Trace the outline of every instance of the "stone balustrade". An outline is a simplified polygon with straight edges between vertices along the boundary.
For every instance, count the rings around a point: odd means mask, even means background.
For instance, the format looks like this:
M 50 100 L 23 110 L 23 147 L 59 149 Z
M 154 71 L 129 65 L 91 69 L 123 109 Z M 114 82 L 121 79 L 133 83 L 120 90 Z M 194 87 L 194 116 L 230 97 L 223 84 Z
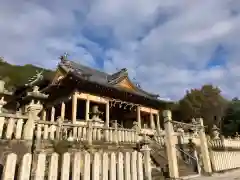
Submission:
M 131 129 L 118 128 L 93 126 L 92 128 L 88 125 L 74 124 L 70 123 L 66 123 L 58 124 L 57 122 L 41 121 L 36 121 L 36 127 L 35 132 L 37 141 L 38 140 L 55 140 L 59 138 L 62 138 L 67 139 L 71 141 L 77 140 L 78 141 L 101 141 L 117 143 L 134 143 L 138 142 L 139 139 L 136 131 Z
M 27 120 L 27 116 L 24 116 L 16 114 L 9 114 L 1 113 L 0 116 L 0 138 L 3 139 L 11 140 L 14 139 L 23 139 L 23 131 L 25 123 Z
M 215 139 L 213 140 L 209 140 L 209 144 L 211 148 L 216 149 L 223 149 L 224 147 L 224 145 L 221 139 Z
M 240 149 L 240 139 L 223 139 L 223 145 L 225 148 L 229 148 Z
M 117 128 L 109 127 L 90 127 L 86 125 L 67 123 L 58 124 L 57 122 L 44 121 L 36 120 L 35 123 L 35 136 L 37 140 L 56 140 L 62 138 L 69 139 L 67 140 L 88 141 L 90 137 L 92 141 L 103 141 L 111 143 L 136 143 L 140 141 L 143 134 L 138 134 L 135 129 L 128 129 L 116 127 Z M 10 114 L 0 113 L 0 139 L 23 139 L 23 135 L 24 127 L 29 116 L 20 115 L 16 114 Z M 162 136 L 156 136 L 156 140 L 161 144 L 164 142 L 163 133 Z M 148 133 L 145 135 L 149 135 Z
M 156 135 L 155 138 L 155 140 L 160 147 L 161 147 L 165 146 L 165 137 L 160 135 Z
M 174 142 L 177 144 L 179 143 L 183 144 L 187 144 L 189 143 L 189 139 L 193 139 L 191 140 L 198 146 L 200 146 L 201 142 L 200 144 L 200 138 L 198 134 L 193 134 L 185 132 L 179 133 L 181 132 L 175 132 L 173 138 L 174 138 Z M 181 138 L 181 142 L 179 142 L 178 138 Z
M 213 149 L 239 149 L 240 151 L 240 139 L 223 138 L 224 139 L 216 139 L 210 140 L 210 144 Z
M 118 179 L 121 180 L 125 179 L 132 180 L 136 180 L 151 179 L 151 163 L 149 153 L 149 149 L 144 148 L 141 152 L 134 151 L 130 152 L 108 152 L 98 153 L 100 152 L 90 153 L 85 151 L 72 153 L 67 152 L 60 156 L 59 154 L 55 153 L 48 155 L 48 157 L 46 153 L 41 153 L 37 155 L 36 161 L 36 169 L 32 175 L 34 177 L 31 177 L 32 165 L 31 167 L 33 155 L 29 153 L 24 155 L 22 159 L 17 174 L 17 154 L 12 153 L 7 156 L 5 165 L 3 169 L 2 180 L 16 179 L 23 180 L 30 180 L 31 178 L 41 180 L 45 179 L 52 180 L 57 180 L 60 176 L 62 180 L 66 180 L 70 179 L 77 180 L 77 179 L 92 180 L 107 179 L 114 180 Z M 61 157 L 61 164 L 58 162 Z
M 185 144 L 189 143 L 189 139 L 193 139 L 191 140 L 198 146 L 202 145 L 200 143 L 200 138 L 197 136 L 193 136 L 190 134 L 186 134 L 188 133 L 184 134 L 183 139 L 183 143 Z

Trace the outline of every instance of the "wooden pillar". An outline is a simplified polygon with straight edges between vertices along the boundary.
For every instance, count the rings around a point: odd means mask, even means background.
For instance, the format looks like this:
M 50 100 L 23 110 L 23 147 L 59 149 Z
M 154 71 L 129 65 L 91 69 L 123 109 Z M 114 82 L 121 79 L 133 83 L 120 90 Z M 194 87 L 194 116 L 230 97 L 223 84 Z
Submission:
M 51 122 L 54 122 L 55 118 L 55 107 L 52 107 L 51 110 Z
M 106 104 L 106 117 L 105 126 L 108 127 L 109 127 L 109 123 L 110 119 L 108 118 L 110 118 L 109 111 L 110 111 L 109 107 L 110 109 L 109 104 L 109 100 Z
M 65 117 L 65 104 L 66 103 L 62 102 L 61 107 L 61 117 L 63 121 Z
M 160 122 L 159 113 L 157 113 L 156 116 L 156 120 L 157 130 L 159 134 L 161 130 Z
M 137 123 L 139 128 L 141 129 L 141 111 L 139 105 L 137 108 Z
M 88 121 L 89 120 L 89 116 L 90 104 L 90 100 L 88 99 L 86 99 L 86 107 L 85 116 L 85 120 Z
M 151 111 L 150 114 L 150 123 L 151 129 L 155 129 L 155 125 L 153 113 Z
M 76 123 L 77 111 L 77 99 L 78 101 L 77 95 L 75 92 L 72 97 L 72 123 L 75 124 Z

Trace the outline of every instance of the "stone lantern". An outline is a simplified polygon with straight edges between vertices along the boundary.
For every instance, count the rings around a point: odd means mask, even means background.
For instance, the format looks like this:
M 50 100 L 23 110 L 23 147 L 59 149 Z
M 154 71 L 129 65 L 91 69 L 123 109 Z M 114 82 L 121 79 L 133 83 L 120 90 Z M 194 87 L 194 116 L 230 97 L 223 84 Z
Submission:
M 212 132 L 213 139 L 220 139 L 220 135 L 219 131 L 220 129 L 215 125 L 213 125 Z
M 91 122 L 92 120 L 93 126 L 100 126 L 100 127 L 104 126 L 104 122 L 99 116 L 103 114 L 103 112 L 99 111 L 98 106 L 96 105 L 92 107 L 92 112 L 89 113 L 93 116 L 92 117 L 90 120 Z
M 28 92 L 26 97 L 24 97 L 24 100 L 29 101 L 29 104 L 27 105 L 28 119 L 24 127 L 23 135 L 25 140 L 31 140 L 33 137 L 33 133 L 35 125 L 35 121 L 40 119 L 38 116 L 39 112 L 42 110 L 43 106 L 41 102 L 47 98 L 48 98 L 48 95 L 46 95 L 38 91 L 38 87 L 36 86 L 34 86 L 32 92 Z
M 2 80 L 0 80 L 0 92 L 4 92 L 5 88 L 5 82 Z
M 11 99 L 12 93 L 13 92 L 9 92 L 9 91 L 5 89 L 5 81 L 1 80 L 0 81 L 0 113 L 2 113 L 3 107 L 7 102 L 10 97 Z

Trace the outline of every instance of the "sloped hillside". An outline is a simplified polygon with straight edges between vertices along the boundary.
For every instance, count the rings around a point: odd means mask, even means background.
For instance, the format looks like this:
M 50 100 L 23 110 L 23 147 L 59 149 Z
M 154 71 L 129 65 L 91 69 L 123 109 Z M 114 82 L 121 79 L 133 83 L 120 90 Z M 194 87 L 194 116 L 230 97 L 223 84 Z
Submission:
M 22 85 L 28 82 L 29 79 L 35 75 L 36 75 L 36 71 L 40 71 L 44 70 L 43 75 L 48 78 L 51 78 L 53 75 L 53 71 L 45 69 L 28 64 L 21 66 L 13 65 L 8 63 L 2 59 L 0 57 L 0 79 L 2 79 L 6 82 L 6 86 L 8 89 L 16 87 L 18 85 Z

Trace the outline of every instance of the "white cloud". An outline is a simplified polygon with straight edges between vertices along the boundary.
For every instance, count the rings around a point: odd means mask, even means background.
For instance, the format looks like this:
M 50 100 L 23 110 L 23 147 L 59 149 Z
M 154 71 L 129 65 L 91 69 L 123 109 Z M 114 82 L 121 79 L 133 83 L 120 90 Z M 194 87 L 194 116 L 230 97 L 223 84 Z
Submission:
M 58 0 L 37 2 L 20 0 L 16 2 L 2 0 L 0 4 L 0 55 L 10 62 L 19 64 L 32 63 L 47 67 L 54 67 L 57 63 L 57 58 L 61 53 L 68 51 L 73 59 L 77 59 L 82 63 L 95 67 L 99 58 L 104 59 L 104 70 L 111 72 L 124 67 L 128 68 L 131 76 L 136 78 L 146 90 L 152 91 L 165 98 L 177 99 L 181 97 L 187 89 L 199 87 L 205 83 L 212 83 L 222 88 L 224 94 L 228 97 L 238 96 L 240 88 L 239 80 L 240 58 L 240 43 L 239 39 L 240 21 L 240 2 L 232 0 L 203 0 L 199 1 L 185 0 L 180 1 L 174 0 L 146 0 L 120 0 L 116 1 L 110 0 L 98 1 L 94 0 L 84 1 L 73 0 L 69 1 Z M 225 65 L 219 65 L 215 67 L 209 67 L 208 65 L 219 44 L 228 52 Z

